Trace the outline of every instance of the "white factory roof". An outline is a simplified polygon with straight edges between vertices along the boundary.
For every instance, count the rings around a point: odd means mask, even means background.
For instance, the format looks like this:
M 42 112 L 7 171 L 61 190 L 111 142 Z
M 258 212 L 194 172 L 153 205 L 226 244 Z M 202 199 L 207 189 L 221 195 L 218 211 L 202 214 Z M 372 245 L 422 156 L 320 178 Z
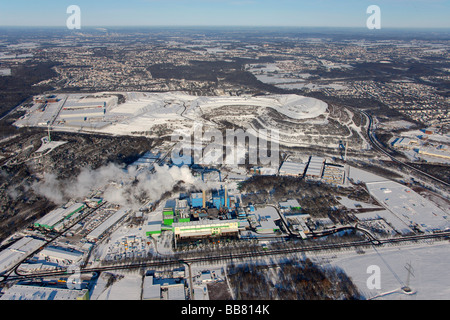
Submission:
M 76 251 L 69 251 L 62 248 L 52 247 L 47 247 L 40 252 L 41 255 L 56 259 L 67 260 L 71 261 L 76 262 L 82 258 L 83 254 L 83 253 Z
M 439 149 L 434 148 L 424 147 L 420 147 L 418 150 L 419 154 L 429 155 L 429 156 L 442 158 L 449 159 L 450 159 L 450 152 L 445 149 L 437 150 Z
M 261 175 L 276 175 L 277 171 L 277 168 L 266 167 L 262 167 L 258 170 L 260 170 Z
M 394 142 L 393 146 L 396 147 L 403 147 L 410 148 L 415 145 L 417 145 L 418 141 L 416 139 L 412 139 L 407 137 L 401 137 Z
M 279 217 L 277 210 L 273 207 L 269 206 L 256 210 L 256 214 L 258 217 L 258 221 L 260 225 L 260 228 L 256 228 L 259 233 L 265 233 L 269 232 L 270 233 L 277 227 L 274 221 L 280 219 L 280 215 Z
M 85 117 L 89 118 L 94 117 L 100 117 L 104 116 L 104 109 L 102 108 L 92 108 L 88 109 L 84 109 L 66 110 L 62 110 L 59 115 L 59 118 L 64 119 L 69 119 L 73 118 L 80 119 L 84 119 Z
M 67 208 L 58 208 L 50 212 L 36 222 L 37 223 L 41 225 L 45 225 L 52 226 L 56 225 L 59 221 L 63 220 L 64 218 L 80 208 L 85 205 L 81 203 L 76 203 L 74 204 L 73 204 Z
M 369 192 L 374 198 L 408 226 L 416 225 L 425 232 L 430 232 L 440 230 L 450 229 L 449 213 L 442 210 L 432 202 L 426 199 L 409 188 L 397 182 L 385 180 L 385 181 L 365 183 Z
M 293 199 L 290 199 L 284 202 L 280 202 L 279 204 L 281 208 L 287 208 L 296 207 L 300 207 L 300 205 L 297 200 Z
M 239 220 L 235 219 L 232 219 L 228 220 L 203 220 L 187 222 L 182 222 L 174 223 L 171 225 L 175 228 L 176 227 L 192 227 L 199 226 L 197 227 L 203 226 L 218 225 L 222 225 L 234 223 L 239 223 Z
M 16 284 L 7 290 L 0 298 L 0 300 L 75 300 L 82 297 L 87 293 L 87 289 L 81 290 L 74 290 L 62 288 L 44 287 L 21 285 Z
M 53 210 L 45 215 L 43 218 L 39 219 L 36 223 L 43 225 L 53 226 L 54 225 L 64 218 L 64 214 L 65 210 L 64 208 L 58 208 L 54 210 Z
M 146 276 L 148 277 L 144 277 L 143 286 L 142 299 L 145 300 L 160 300 L 161 290 L 161 285 L 159 284 L 153 284 L 153 276 Z
M 20 262 L 23 259 L 30 253 L 36 250 L 40 247 L 45 244 L 45 241 L 28 237 L 24 237 L 16 242 L 12 245 L 0 252 L 0 273 L 5 271 L 16 263 Z
M 311 156 L 306 172 L 306 176 L 316 176 L 320 177 L 322 173 L 324 162 L 325 162 L 325 158 L 321 157 Z
M 161 220 L 157 220 L 155 221 L 147 221 L 147 222 L 144 229 L 145 232 L 150 232 L 161 231 L 162 225 L 161 227 L 162 222 Z
M 168 287 L 168 300 L 186 300 L 184 285 L 177 285 L 173 286 L 173 285 Z
M 281 167 L 279 172 L 280 172 L 281 175 L 303 175 L 306 166 L 307 165 L 303 163 L 291 162 L 284 162 Z
M 106 231 L 116 223 L 123 217 L 128 213 L 128 210 L 121 208 L 99 226 L 86 236 L 88 237 L 86 238 L 93 240 L 97 239 Z

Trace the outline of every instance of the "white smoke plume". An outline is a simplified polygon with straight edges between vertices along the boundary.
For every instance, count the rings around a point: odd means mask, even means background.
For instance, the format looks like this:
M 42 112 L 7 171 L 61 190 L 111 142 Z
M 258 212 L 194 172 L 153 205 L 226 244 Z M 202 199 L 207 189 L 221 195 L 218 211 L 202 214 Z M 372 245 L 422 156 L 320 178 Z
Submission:
M 159 200 L 164 193 L 173 190 L 174 186 L 182 182 L 185 187 L 199 189 L 203 187 L 203 182 L 199 179 L 195 178 L 188 167 L 180 167 L 156 166 L 154 174 L 147 170 L 138 171 L 136 167 L 130 167 L 126 170 L 122 167 L 115 164 L 110 164 L 95 170 L 89 169 L 83 169 L 77 177 L 73 180 L 58 180 L 54 174 L 45 174 L 43 180 L 33 185 L 32 188 L 36 193 L 45 197 L 56 204 L 65 204 L 68 200 L 73 199 L 82 200 L 96 190 L 102 190 L 104 199 L 109 202 L 134 209 L 139 208 L 142 204 L 142 200 L 149 200 L 153 202 Z

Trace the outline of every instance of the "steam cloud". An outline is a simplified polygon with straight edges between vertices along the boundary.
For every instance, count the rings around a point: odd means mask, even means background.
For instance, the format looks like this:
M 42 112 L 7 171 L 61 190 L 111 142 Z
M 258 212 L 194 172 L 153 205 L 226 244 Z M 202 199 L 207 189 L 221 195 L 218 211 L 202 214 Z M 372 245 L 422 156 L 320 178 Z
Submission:
M 71 199 L 83 199 L 97 189 L 104 190 L 103 197 L 108 202 L 135 209 L 139 208 L 142 204 L 142 200 L 146 199 L 153 202 L 159 200 L 164 193 L 172 190 L 177 183 L 182 183 L 186 186 L 194 188 L 201 188 L 203 182 L 193 176 L 189 168 L 185 167 L 180 167 L 156 166 L 153 174 L 148 170 L 144 170 L 138 171 L 136 167 L 129 167 L 127 171 L 115 164 L 110 164 L 95 170 L 85 168 L 80 173 L 75 180 L 60 180 L 53 174 L 45 174 L 43 180 L 32 185 L 32 189 L 38 194 L 57 204 L 64 204 Z

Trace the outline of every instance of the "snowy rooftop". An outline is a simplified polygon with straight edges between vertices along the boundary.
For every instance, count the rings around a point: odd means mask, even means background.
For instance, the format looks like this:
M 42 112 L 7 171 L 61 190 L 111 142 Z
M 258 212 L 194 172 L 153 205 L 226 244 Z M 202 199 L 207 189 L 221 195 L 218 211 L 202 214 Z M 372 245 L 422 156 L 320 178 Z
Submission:
M 0 272 L 4 272 L 4 271 L 23 259 L 30 253 L 37 249 L 45 243 L 45 241 L 28 237 L 24 237 L 16 242 L 12 245 L 0 252 Z
M 403 185 L 393 181 L 386 180 L 384 181 L 366 183 L 367 187 L 370 193 L 373 197 L 407 225 L 418 225 L 424 232 L 431 232 L 437 230 L 441 230 L 450 229 L 450 223 L 449 214 L 430 201 L 424 198 L 409 188 Z
M 281 167 L 280 170 L 280 174 L 293 175 L 302 175 L 304 172 L 306 165 L 306 164 L 294 162 L 284 162 Z
M 47 287 L 43 287 L 20 285 L 14 285 L 4 293 L 0 300 L 74 300 L 78 299 L 82 297 L 87 293 L 87 289 L 81 290 L 74 290 L 58 288 Z

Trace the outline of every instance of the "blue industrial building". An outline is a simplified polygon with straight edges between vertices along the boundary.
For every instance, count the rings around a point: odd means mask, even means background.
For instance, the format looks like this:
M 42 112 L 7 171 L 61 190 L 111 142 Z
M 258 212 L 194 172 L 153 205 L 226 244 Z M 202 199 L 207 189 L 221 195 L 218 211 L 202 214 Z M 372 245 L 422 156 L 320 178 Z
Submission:
M 192 193 L 190 197 L 190 204 L 192 208 L 202 208 L 203 206 L 203 194 L 201 193 Z
M 225 189 L 221 188 L 220 190 L 213 190 L 212 195 L 209 202 L 206 199 L 206 192 L 198 193 L 192 193 L 189 198 L 190 206 L 193 208 L 208 208 L 213 207 L 219 210 L 222 208 L 226 207 L 230 208 L 230 199 L 228 196 L 226 188 Z
M 227 191 L 223 189 L 219 189 L 221 190 L 216 190 L 212 192 L 212 202 L 214 207 L 218 209 L 222 208 L 223 207 L 230 207 L 230 200 L 227 194 L 226 195 Z M 227 202 L 226 204 L 224 203 Z

